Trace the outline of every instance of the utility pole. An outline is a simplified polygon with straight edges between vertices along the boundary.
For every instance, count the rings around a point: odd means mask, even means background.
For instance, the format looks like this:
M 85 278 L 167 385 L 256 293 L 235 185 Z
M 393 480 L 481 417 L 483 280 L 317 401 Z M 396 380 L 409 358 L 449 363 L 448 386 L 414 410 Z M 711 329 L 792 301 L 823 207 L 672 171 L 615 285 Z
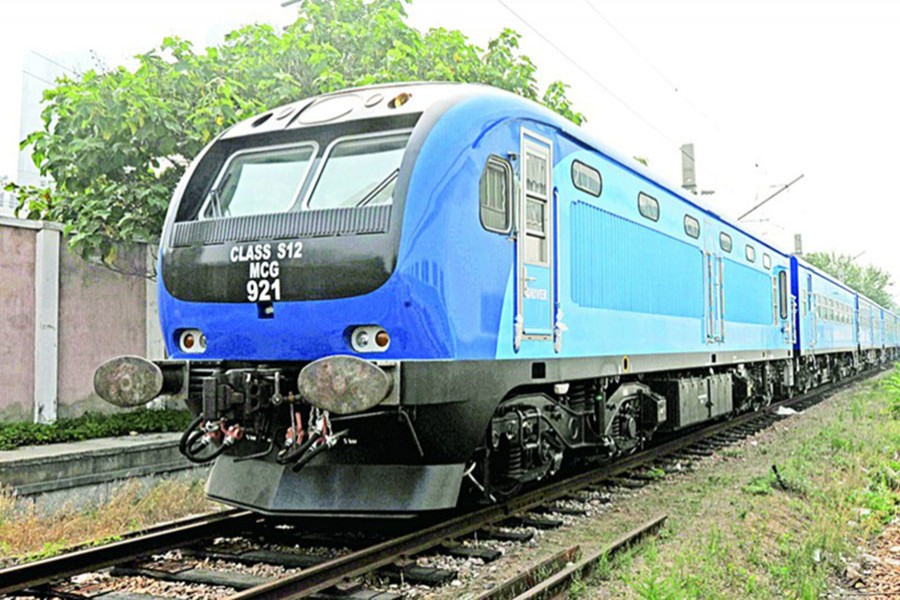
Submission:
M 687 143 L 680 147 L 682 159 L 682 187 L 692 193 L 696 194 L 696 176 L 694 152 L 694 147 L 693 143 Z
M 686 143 L 680 147 L 682 162 L 682 187 L 695 195 L 711 195 L 716 192 L 713 190 L 698 190 L 696 179 L 696 165 L 694 143 Z

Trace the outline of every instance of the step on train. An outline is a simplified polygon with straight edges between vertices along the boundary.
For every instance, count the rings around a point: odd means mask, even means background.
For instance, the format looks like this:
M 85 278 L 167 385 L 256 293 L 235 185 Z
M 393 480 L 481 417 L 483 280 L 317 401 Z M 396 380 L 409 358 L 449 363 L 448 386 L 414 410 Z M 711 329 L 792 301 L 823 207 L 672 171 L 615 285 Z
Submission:
M 158 287 L 160 316 L 168 360 L 116 357 L 96 369 L 94 383 L 98 395 L 119 406 L 137 406 L 159 397 L 184 401 L 196 418 L 181 439 L 181 451 L 194 462 L 214 461 L 206 491 L 214 500 L 268 514 L 406 515 L 450 509 L 467 500 L 495 501 L 560 472 L 634 452 L 656 437 L 746 411 L 897 358 L 899 317 L 835 279 L 747 232 L 554 113 L 518 96 L 481 85 L 419 83 L 362 87 L 298 101 L 237 124 L 217 136 L 192 163 L 174 193 L 161 237 Z

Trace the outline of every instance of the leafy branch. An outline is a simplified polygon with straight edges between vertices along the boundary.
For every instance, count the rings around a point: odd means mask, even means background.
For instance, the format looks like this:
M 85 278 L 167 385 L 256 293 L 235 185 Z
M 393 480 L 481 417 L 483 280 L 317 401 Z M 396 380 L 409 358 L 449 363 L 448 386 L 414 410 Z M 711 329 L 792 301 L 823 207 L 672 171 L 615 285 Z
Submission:
M 348 87 L 396 81 L 431 80 L 486 83 L 540 102 L 574 122 L 581 123 L 585 117 L 572 107 L 564 82 L 556 81 L 540 91 L 534 61 L 519 52 L 520 34 L 506 28 L 484 48 L 471 44 L 460 31 L 435 28 L 423 33 L 408 25 L 404 0 L 306 0 L 298 11 L 297 20 L 281 32 L 267 25 L 247 25 L 228 34 L 220 45 L 197 51 L 190 42 L 176 37 L 166 37 L 158 47 L 138 56 L 138 67 L 95 68 L 73 78 L 63 77 L 43 95 L 42 128 L 21 141 L 22 148 L 31 147 L 33 162 L 52 186 L 7 186 L 19 196 L 19 213 L 30 218 L 62 222 L 69 247 L 79 255 L 122 272 L 120 245 L 158 240 L 171 194 L 191 160 L 219 131 L 268 107 Z

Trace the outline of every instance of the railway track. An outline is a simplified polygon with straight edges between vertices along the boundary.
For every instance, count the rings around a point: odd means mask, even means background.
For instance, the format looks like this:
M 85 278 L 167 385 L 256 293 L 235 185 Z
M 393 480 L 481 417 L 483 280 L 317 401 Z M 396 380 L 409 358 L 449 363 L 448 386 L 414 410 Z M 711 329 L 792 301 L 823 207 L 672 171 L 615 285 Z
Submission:
M 415 528 L 402 534 L 379 538 L 377 528 L 358 538 L 344 538 L 347 548 L 333 556 L 315 556 L 268 549 L 264 545 L 289 546 L 310 542 L 306 534 L 324 527 L 328 521 L 306 519 L 289 522 L 240 510 L 228 510 L 158 526 L 122 540 L 100 547 L 85 547 L 63 555 L 0 570 L 0 595 L 116 600 L 158 597 L 151 594 L 125 594 L 102 581 L 84 581 L 84 574 L 103 571 L 112 577 L 139 577 L 234 590 L 233 599 L 320 598 L 338 597 L 360 600 L 389 600 L 400 595 L 368 590 L 355 581 L 375 571 L 387 569 L 397 578 L 430 580 L 409 558 L 436 551 L 458 556 L 475 556 L 487 561 L 497 557 L 454 542 L 470 536 L 499 536 L 498 527 L 515 523 L 541 528 L 562 524 L 534 513 L 580 491 L 613 487 L 641 487 L 652 480 L 646 467 L 665 468 L 674 461 L 697 460 L 767 427 L 781 418 L 774 411 L 779 407 L 805 408 L 874 373 L 870 371 L 771 405 L 768 410 L 749 413 L 703 427 L 598 468 L 544 485 L 500 504 L 484 507 Z M 275 573 L 264 576 L 243 572 L 201 568 L 210 562 L 240 565 L 266 564 L 277 568 Z M 218 551 L 212 548 L 214 540 L 225 539 L 239 551 Z M 447 579 L 446 573 L 430 577 L 436 585 Z M 190 559 L 206 559 L 202 566 L 183 562 Z
M 599 550 L 582 557 L 580 547 L 574 546 L 558 553 L 479 596 L 477 600 L 539 600 L 545 598 L 564 598 L 566 592 L 574 581 L 586 579 L 593 572 L 600 562 L 638 544 L 646 537 L 658 532 L 667 519 L 667 515 L 660 515 L 625 533 Z

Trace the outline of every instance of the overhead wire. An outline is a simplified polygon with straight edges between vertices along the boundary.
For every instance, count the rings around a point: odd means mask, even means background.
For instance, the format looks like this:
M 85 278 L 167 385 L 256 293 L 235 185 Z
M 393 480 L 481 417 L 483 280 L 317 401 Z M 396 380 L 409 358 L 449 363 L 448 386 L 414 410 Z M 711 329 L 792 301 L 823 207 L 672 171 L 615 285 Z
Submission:
M 643 61 L 671 90 L 676 96 L 684 102 L 698 115 L 715 129 L 720 135 L 724 135 L 720 127 L 702 110 L 683 93 L 678 84 L 670 78 L 634 43 L 602 12 L 597 7 L 592 0 L 581 0 L 592 12 L 604 22 L 610 30 L 618 36 L 621 41 L 631 49 L 633 53 Z M 759 169 L 759 161 L 755 160 L 755 167 Z M 757 152 L 756 157 L 761 153 Z
M 57 85 L 55 83 L 35 74 L 23 69 L 22 73 L 40 81 L 52 86 Z
M 69 72 L 75 75 L 81 75 L 75 69 L 34 50 L 30 50 L 31 53 L 46 61 L 59 67 L 64 70 Z
M 513 9 L 503 0 L 496 0 L 502 6 L 570 63 L 599 87 L 605 91 L 608 95 L 664 139 L 672 144 L 678 145 L 653 123 L 607 86 L 598 78 L 583 66 L 538 29 Z M 690 155 L 682 150 L 688 157 Z
M 596 76 L 583 66 L 568 53 L 516 11 L 504 0 L 496 0 L 498 3 L 578 70 L 608 95 L 669 144 L 678 150 L 680 154 L 694 161 L 694 156 L 672 139 L 661 129 L 606 85 Z M 730 188 L 721 177 L 717 177 L 721 187 Z
M 607 17 L 595 6 L 591 0 L 583 0 L 584 4 L 602 20 L 632 51 L 638 57 L 681 99 L 685 102 L 699 115 L 706 120 L 711 122 L 708 116 L 702 111 L 685 95 L 681 91 L 677 83 L 673 81 L 644 53 Z

